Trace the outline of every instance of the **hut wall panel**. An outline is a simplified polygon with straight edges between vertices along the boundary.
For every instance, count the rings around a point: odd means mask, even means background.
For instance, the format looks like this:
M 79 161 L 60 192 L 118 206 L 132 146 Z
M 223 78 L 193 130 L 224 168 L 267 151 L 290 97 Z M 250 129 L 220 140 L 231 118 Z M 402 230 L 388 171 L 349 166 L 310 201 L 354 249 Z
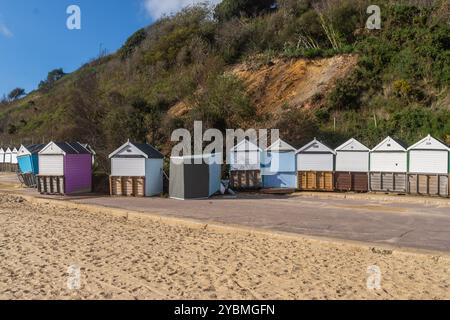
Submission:
M 351 191 L 352 189 L 352 175 L 349 171 L 349 173 L 343 172 L 337 172 L 336 171 L 335 176 L 336 189 L 340 191 Z
M 163 159 L 146 159 L 146 172 L 145 196 L 152 196 L 160 194 L 163 192 Z
M 261 174 L 260 170 L 247 170 L 243 171 L 230 171 L 230 184 L 231 188 L 238 189 L 257 189 L 261 187 Z
M 430 150 L 411 150 L 409 157 L 409 172 L 418 173 L 424 173 L 428 174 L 433 173 L 440 173 L 438 174 L 448 173 L 448 151 Z
M 263 175 L 263 184 L 264 188 L 296 188 L 297 186 L 297 173 L 293 172 L 281 172 L 271 175 Z
M 318 171 L 320 172 L 312 171 L 298 171 L 298 189 L 308 191 L 334 191 L 334 176 L 333 172 L 328 172 Z
M 265 161 L 270 161 L 270 172 L 274 173 L 283 172 L 295 172 L 296 170 L 295 157 L 295 152 L 271 152 L 267 154 L 267 158 L 265 158 Z
M 136 176 L 138 177 L 145 176 L 145 158 L 111 158 L 111 175 L 114 176 L 130 176 L 128 177 Z
M 209 166 L 209 196 L 211 196 L 220 191 L 222 169 L 220 164 L 216 163 L 211 163 Z
M 92 154 L 80 154 L 78 155 L 66 155 L 64 163 L 64 167 L 66 188 L 65 192 L 68 194 L 87 193 L 92 191 Z
M 301 153 L 297 155 L 297 167 L 298 171 L 334 171 L 334 161 L 333 159 L 334 155 L 330 153 L 328 154 L 313 154 Z
M 414 194 L 435 196 L 449 197 L 449 175 L 421 174 L 408 174 L 408 187 L 409 193 Z
M 370 170 L 373 172 L 396 172 L 403 173 L 407 172 L 407 152 L 372 152 L 370 155 Z
M 370 191 L 397 192 L 406 192 L 407 188 L 406 181 L 406 174 L 402 173 L 386 172 L 370 172 Z
M 12 153 L 11 158 L 11 162 L 12 164 L 16 164 L 18 163 L 17 160 L 17 153 Z
M 30 155 L 28 155 L 24 156 L 18 157 L 18 162 L 19 168 L 21 173 L 29 173 L 33 172 L 32 159 Z
M 355 172 L 351 174 L 353 175 L 352 181 L 353 185 L 352 186 L 353 191 L 363 192 L 367 192 L 368 190 L 368 174 L 366 173 L 359 172 Z
M 64 159 L 63 155 L 39 155 L 39 162 L 40 174 L 46 176 L 54 175 L 55 176 L 60 176 L 64 175 Z
M 336 172 L 362 172 L 367 173 L 369 170 L 369 152 L 360 152 L 342 151 L 338 151 L 336 157 Z
M 230 152 L 230 170 L 232 171 L 255 170 L 259 170 L 260 168 L 261 156 L 259 151 L 239 151 L 235 152 Z
M 368 190 L 368 174 L 360 172 L 335 172 L 335 186 L 336 190 L 344 191 L 348 191 L 367 192 Z
M 38 191 L 42 194 L 51 194 L 55 195 L 59 194 L 60 195 L 65 194 L 65 180 L 63 176 L 44 176 L 40 175 L 37 179 L 38 179 Z
M 39 174 L 39 165 L 38 154 L 33 154 L 31 157 L 32 168 L 32 172 L 35 174 Z
M 112 196 L 118 196 L 139 197 L 145 197 L 145 177 L 120 177 L 110 176 L 110 190 Z

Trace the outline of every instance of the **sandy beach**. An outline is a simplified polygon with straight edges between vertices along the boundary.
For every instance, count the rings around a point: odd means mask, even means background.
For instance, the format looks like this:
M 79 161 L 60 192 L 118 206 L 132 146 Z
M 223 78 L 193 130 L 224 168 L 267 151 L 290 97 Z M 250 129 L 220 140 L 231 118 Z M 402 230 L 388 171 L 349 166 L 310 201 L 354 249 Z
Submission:
M 146 216 L 109 209 L 97 209 L 45 200 L 36 201 L 17 196 L 0 194 L 0 299 L 450 299 L 450 258 L 447 254 L 411 252 L 360 244 L 324 240 L 224 226 L 208 225 L 154 216 Z M 368 269 L 376 265 L 381 272 L 380 289 L 367 289 Z M 74 268 L 80 268 L 79 288 L 68 288 L 68 281 L 74 275 L 68 272 Z

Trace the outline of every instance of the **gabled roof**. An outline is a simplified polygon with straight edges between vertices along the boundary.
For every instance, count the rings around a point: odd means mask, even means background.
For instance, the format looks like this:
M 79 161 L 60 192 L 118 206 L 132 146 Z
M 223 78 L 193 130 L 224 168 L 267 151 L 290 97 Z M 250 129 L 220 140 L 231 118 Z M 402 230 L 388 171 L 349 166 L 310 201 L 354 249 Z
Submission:
M 371 152 L 384 151 L 406 151 L 406 145 L 402 142 L 389 136 L 388 137 L 384 139 L 384 140 L 371 150 Z
M 109 155 L 109 159 L 115 156 L 121 152 L 124 149 L 131 146 L 132 147 L 136 148 L 140 154 L 142 156 L 146 158 L 159 159 L 163 159 L 164 157 L 161 153 L 152 146 L 148 144 L 138 143 L 133 143 L 129 141 L 126 142 L 126 143 L 117 149 Z
M 10 148 L 8 147 L 5 152 L 6 153 L 11 153 L 12 152 Z
M 255 144 L 246 139 L 244 139 L 231 149 L 230 150 L 231 152 L 240 151 L 262 151 L 262 149 L 260 148 Z
M 4 149 L 2 148 L 0 148 L 0 153 L 5 153 Z
M 323 143 L 314 138 L 314 140 L 313 140 L 298 150 L 297 153 L 330 153 L 335 154 L 335 151 Z
M 335 151 L 370 151 L 370 149 L 363 144 L 357 140 L 353 138 L 350 139 L 338 147 L 337 147 Z
M 79 143 L 77 142 L 73 143 L 67 142 L 50 142 L 38 152 L 40 153 L 44 153 L 51 145 L 54 145 L 58 147 L 65 155 L 70 154 L 91 154 L 90 152 Z
M 408 151 L 413 149 L 418 150 L 445 150 L 450 151 L 450 148 L 443 142 L 435 138 L 430 135 L 428 135 L 428 136 L 419 141 L 408 148 Z
M 278 139 L 278 140 L 266 149 L 266 151 L 282 152 L 287 151 L 296 151 L 296 149 L 284 141 L 280 139 Z
M 22 145 L 21 146 L 18 151 L 18 155 L 21 156 L 36 154 L 37 154 L 47 145 L 43 144 L 33 144 L 35 145 L 30 145 L 26 146 Z

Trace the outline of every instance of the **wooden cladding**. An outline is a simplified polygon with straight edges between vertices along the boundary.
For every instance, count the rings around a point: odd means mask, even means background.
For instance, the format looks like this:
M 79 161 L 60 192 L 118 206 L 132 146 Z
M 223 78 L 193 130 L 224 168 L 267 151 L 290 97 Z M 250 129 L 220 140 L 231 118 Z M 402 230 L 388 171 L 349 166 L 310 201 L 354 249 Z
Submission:
M 379 172 L 371 172 L 369 177 L 370 181 L 370 191 L 394 192 L 405 193 L 407 192 L 406 173 Z
M 313 171 L 298 171 L 298 189 L 306 191 L 334 191 L 334 176 L 333 172 Z
M 6 163 L 0 163 L 0 172 L 17 172 L 18 170 L 18 164 Z
M 335 189 L 341 191 L 346 191 L 367 192 L 368 190 L 368 174 L 363 172 L 335 172 Z
M 65 181 L 64 176 L 37 176 L 37 183 L 38 191 L 42 194 L 47 194 L 54 195 L 59 194 L 61 195 L 65 193 Z
M 145 177 L 116 177 L 110 176 L 110 194 L 113 196 L 119 196 L 140 197 L 145 197 Z
M 17 175 L 19 180 L 22 185 L 27 187 L 30 188 L 36 188 L 37 186 L 37 178 L 35 174 L 30 173 L 26 173 L 24 174 L 20 173 L 18 174 Z
M 413 194 L 424 195 L 436 196 L 449 197 L 449 175 L 443 174 L 408 174 L 408 187 L 409 193 Z
M 262 184 L 261 174 L 260 170 L 241 170 L 237 171 L 230 171 L 230 187 L 236 189 L 257 189 L 261 188 Z

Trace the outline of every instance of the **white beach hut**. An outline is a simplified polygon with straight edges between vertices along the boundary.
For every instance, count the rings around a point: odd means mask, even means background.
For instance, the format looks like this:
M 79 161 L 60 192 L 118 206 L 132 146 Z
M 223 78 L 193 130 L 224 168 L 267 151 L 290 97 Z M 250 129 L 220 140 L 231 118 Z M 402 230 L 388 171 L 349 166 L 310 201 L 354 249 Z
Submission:
M 301 190 L 311 190 L 334 191 L 334 180 L 333 173 L 334 169 L 335 151 L 327 146 L 323 143 L 314 138 L 315 139 L 304 146 L 297 151 L 298 188 Z
M 407 164 L 407 151 L 403 143 L 390 137 L 388 137 L 370 151 L 370 166 L 369 183 L 371 191 L 396 192 L 406 192 L 407 190 L 406 180 Z
M 253 189 L 262 187 L 261 170 L 261 165 L 262 149 L 255 144 L 246 139 L 244 139 L 231 149 L 229 153 L 230 169 L 230 187 L 237 189 Z
M 346 191 L 357 191 L 364 192 L 368 191 L 369 154 L 370 149 L 357 140 L 353 138 L 336 148 L 335 179 L 335 186 L 337 190 Z
M 4 163 L 5 161 L 5 151 L 4 149 L 0 147 L 0 164 Z
M 4 161 L 5 163 L 10 164 L 12 163 L 12 150 L 8 147 L 5 152 L 5 156 Z
M 12 151 L 11 152 L 11 162 L 12 164 L 16 164 L 16 166 L 18 162 L 17 158 L 18 152 L 17 148 L 14 147 Z
M 163 164 L 164 156 L 151 145 L 142 143 L 133 143 L 129 141 L 109 155 L 111 162 L 110 191 L 111 195 L 136 196 L 144 196 L 148 197 L 158 195 L 163 192 Z
M 429 135 L 408 148 L 408 191 L 413 194 L 439 195 L 449 197 L 449 158 L 450 148 L 443 142 Z

